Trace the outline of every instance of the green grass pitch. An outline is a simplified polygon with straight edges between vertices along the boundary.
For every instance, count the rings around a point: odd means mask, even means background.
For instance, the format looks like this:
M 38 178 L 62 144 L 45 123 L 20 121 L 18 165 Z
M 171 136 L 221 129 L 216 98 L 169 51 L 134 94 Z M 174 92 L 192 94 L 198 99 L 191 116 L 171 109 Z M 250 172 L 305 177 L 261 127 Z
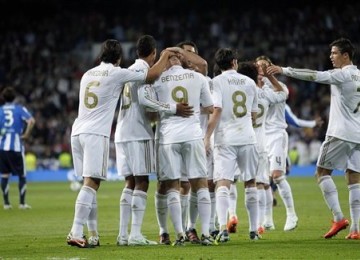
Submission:
M 286 232 L 282 231 L 285 221 L 285 209 L 281 200 L 278 195 L 279 206 L 274 207 L 274 219 L 276 230 L 268 231 L 263 235 L 263 239 L 258 241 L 249 241 L 248 234 L 248 221 L 246 211 L 244 207 L 243 184 L 237 183 L 239 197 L 237 211 L 239 218 L 238 232 L 230 235 L 231 240 L 227 243 L 209 247 L 187 244 L 183 247 L 176 247 L 159 245 L 148 247 L 120 247 L 115 244 L 118 232 L 119 214 L 119 197 L 125 182 L 103 182 L 98 193 L 99 227 L 101 246 L 93 249 L 81 249 L 67 245 L 65 239 L 71 227 L 74 211 L 74 203 L 77 193 L 70 190 L 69 183 L 46 183 L 38 182 L 28 183 L 27 202 L 34 208 L 24 211 L 18 209 L 18 194 L 16 181 L 11 183 L 10 196 L 13 209 L 6 211 L 0 208 L 0 259 L 135 259 L 139 260 L 166 259 L 310 259 L 360 259 L 360 241 L 345 240 L 348 230 L 342 231 L 334 238 L 326 240 L 321 237 L 330 228 L 331 214 L 326 206 L 320 191 L 313 177 L 294 177 L 290 175 L 288 179 L 292 187 L 296 209 L 299 219 L 297 230 Z M 151 181 L 146 213 L 142 230 L 144 235 L 151 240 L 158 240 L 158 229 L 154 207 L 154 195 L 156 183 Z M 333 178 L 337 184 L 340 199 L 345 216 L 349 219 L 348 192 L 344 177 L 338 176 Z M 173 228 L 169 220 L 171 235 L 174 239 Z

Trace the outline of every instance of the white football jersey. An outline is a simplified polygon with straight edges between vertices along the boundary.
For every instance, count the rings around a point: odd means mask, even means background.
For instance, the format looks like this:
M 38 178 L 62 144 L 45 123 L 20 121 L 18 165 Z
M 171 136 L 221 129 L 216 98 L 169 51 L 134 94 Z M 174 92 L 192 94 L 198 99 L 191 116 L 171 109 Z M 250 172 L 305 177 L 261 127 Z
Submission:
M 168 104 L 175 104 L 181 102 L 189 103 L 189 106 L 193 106 L 194 114 L 187 118 L 173 115 L 164 112 L 160 112 L 160 121 L 158 124 L 158 135 L 159 143 L 164 144 L 177 143 L 195 140 L 203 138 L 203 133 L 200 124 L 200 104 L 205 107 L 213 105 L 207 79 L 201 74 L 192 70 L 182 68 L 181 66 L 175 65 L 161 74 L 157 81 L 154 83 L 153 87 L 156 92 L 159 101 Z
M 270 134 L 278 132 L 280 130 L 285 130 L 288 126 L 285 119 L 285 110 L 286 100 L 282 101 L 284 102 L 275 103 L 270 105 L 266 118 L 265 125 L 265 132 L 266 134 Z M 283 90 L 284 91 L 286 95 L 286 99 L 287 99 L 289 92 L 287 87 L 284 83 L 279 81 L 279 82 L 282 86 Z M 270 81 L 265 77 L 263 79 L 264 83 L 272 88 L 273 87 Z
M 205 136 L 207 129 L 208 124 L 209 114 L 201 114 L 200 117 L 200 121 L 201 127 L 203 131 L 203 136 Z M 207 81 L 208 79 L 210 93 L 212 93 L 212 79 L 210 77 L 206 76 Z
M 113 64 L 101 62 L 101 64 L 87 71 L 83 76 L 80 83 L 78 116 L 75 120 L 72 127 L 72 136 L 78 135 L 83 133 L 96 134 L 110 137 L 111 129 L 112 124 L 117 103 L 121 92 L 122 92 L 124 84 L 130 81 L 137 81 L 141 83 L 145 81 L 147 74 L 147 70 L 141 71 L 134 71 L 113 66 Z
M 256 118 L 255 123 L 253 126 L 256 134 L 258 151 L 260 152 L 264 151 L 266 146 L 265 139 L 265 121 L 268 111 L 270 105 L 284 102 L 287 98 L 286 92 L 282 91 L 278 91 L 276 92 L 271 88 L 267 85 L 265 85 L 261 88 L 257 87 L 258 97 L 258 106 L 259 110 Z
M 251 112 L 258 112 L 258 107 L 257 88 L 255 83 L 252 79 L 233 70 L 228 70 L 213 78 L 213 93 L 214 107 L 222 108 L 221 117 L 214 131 L 215 145 L 238 145 L 255 144 L 256 140 L 255 133 L 252 125 Z
M 142 140 L 148 140 L 153 139 L 154 136 L 150 121 L 146 115 L 145 107 L 139 103 L 139 98 L 138 93 L 140 88 L 147 86 L 140 82 L 127 82 L 124 87 L 123 94 L 121 97 L 120 108 L 118 116 L 117 121 L 114 140 L 116 142 L 122 142 Z M 129 69 L 134 70 L 149 70 L 149 64 L 142 59 L 136 59 L 135 63 L 130 66 Z
M 322 72 L 304 69 L 283 68 L 283 74 L 295 78 L 303 80 L 312 81 L 324 84 L 331 84 L 331 98 L 328 127 L 326 135 L 335 137 L 345 141 L 349 141 L 355 143 L 360 143 L 360 70 L 354 65 L 348 65 L 340 69 L 336 69 Z

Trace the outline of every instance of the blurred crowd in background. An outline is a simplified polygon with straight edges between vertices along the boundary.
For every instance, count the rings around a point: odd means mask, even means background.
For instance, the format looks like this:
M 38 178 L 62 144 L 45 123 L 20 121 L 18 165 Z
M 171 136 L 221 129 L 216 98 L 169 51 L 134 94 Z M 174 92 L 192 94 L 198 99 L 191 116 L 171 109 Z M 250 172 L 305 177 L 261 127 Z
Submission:
M 71 167 L 70 142 L 71 126 L 77 115 L 79 82 L 83 73 L 95 64 L 99 44 L 108 38 L 118 39 L 124 45 L 124 58 L 120 66 L 127 67 L 135 60 L 134 44 L 139 36 L 150 33 L 157 39 L 159 50 L 174 45 L 183 40 L 192 40 L 198 45 L 200 55 L 209 62 L 209 74 L 211 78 L 215 51 L 220 47 L 232 47 L 239 51 L 241 61 L 253 60 L 260 55 L 269 56 L 275 64 L 283 66 L 304 67 L 319 70 L 331 69 L 329 43 L 342 36 L 350 38 L 359 51 L 360 35 L 360 17 L 357 12 L 360 8 L 360 3 L 329 5 L 312 4 L 294 7 L 284 5 L 273 7 L 259 5 L 236 8 L 226 5 L 220 8 L 212 8 L 210 0 L 209 6 L 202 6 L 198 3 L 185 6 L 189 1 L 182 2 L 175 0 L 176 9 L 172 9 L 163 1 L 145 1 L 150 7 L 140 9 L 141 1 L 135 0 L 132 5 L 122 9 L 120 4 L 115 7 L 111 6 L 109 1 L 90 1 L 94 7 L 97 3 L 99 8 L 90 8 L 88 2 L 80 1 L 78 5 L 61 7 L 62 1 L 44 1 L 36 0 L 35 5 L 43 5 L 44 15 L 31 13 L 23 6 L 21 11 L 13 6 L 0 12 L 7 12 L 0 23 L 0 88 L 11 85 L 15 87 L 19 94 L 18 102 L 24 104 L 34 115 L 36 123 L 31 139 L 26 145 L 28 168 L 53 169 Z M 325 123 L 321 128 L 307 129 L 297 129 L 289 126 L 289 148 L 293 164 L 305 165 L 315 162 L 321 142 L 324 138 L 327 125 L 330 95 L 329 87 L 283 77 L 279 79 L 288 85 L 290 92 L 288 103 L 293 111 L 299 118 L 311 120 L 318 116 L 322 117 Z M 114 166 L 115 154 L 112 148 L 110 165 Z

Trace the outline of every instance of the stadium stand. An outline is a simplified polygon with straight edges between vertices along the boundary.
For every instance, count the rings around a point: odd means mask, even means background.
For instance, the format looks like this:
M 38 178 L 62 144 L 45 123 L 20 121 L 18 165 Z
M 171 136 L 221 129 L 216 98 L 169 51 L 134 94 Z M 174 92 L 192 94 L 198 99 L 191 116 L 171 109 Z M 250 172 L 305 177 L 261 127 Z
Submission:
M 281 1 L 275 7 L 260 1 L 251 1 L 260 5 L 247 4 L 241 8 L 231 6 L 231 1 L 223 1 L 221 6 L 215 6 L 217 1 L 208 1 L 205 7 L 202 2 L 172 1 L 171 6 L 165 1 L 133 1 L 123 4 L 119 1 L 102 1 L 98 0 L 82 1 L 26 0 L 2 1 L 1 15 L 0 30 L 0 89 L 11 84 L 21 93 L 20 103 L 26 103 L 35 117 L 37 123 L 28 147 L 37 157 L 38 167 L 43 168 L 51 168 L 51 159 L 55 163 L 60 153 L 69 149 L 71 126 L 76 116 L 79 82 L 81 75 L 95 63 L 95 54 L 100 42 L 107 38 L 116 38 L 122 42 L 125 50 L 125 58 L 121 65 L 126 68 L 135 58 L 133 44 L 141 34 L 151 34 L 157 39 L 161 48 L 173 45 L 185 39 L 190 39 L 198 44 L 200 55 L 209 62 L 209 75 L 212 75 L 213 56 L 217 48 L 226 46 L 236 48 L 241 52 L 241 60 L 250 60 L 262 54 L 270 56 L 276 64 L 287 64 L 291 66 L 318 69 L 331 68 L 327 44 L 337 37 L 344 36 L 350 38 L 358 49 L 360 41 L 358 31 L 360 27 L 360 18 L 357 13 L 360 8 L 360 3 L 355 1 L 346 4 L 340 3 L 329 5 L 323 5 L 308 1 L 303 1 L 297 6 L 289 6 L 289 2 Z M 326 121 L 321 129 L 305 130 L 289 128 L 290 138 L 290 146 L 300 144 L 306 151 L 319 148 L 315 145 L 324 138 L 329 105 L 329 89 L 325 87 L 317 87 L 311 83 L 284 78 L 290 90 L 290 96 L 288 103 L 296 114 L 303 119 L 312 119 L 318 114 Z M 29 12 L 30 7 L 44 11 Z M 313 163 L 309 157 L 303 164 Z M 111 159 L 116 155 L 112 152 Z

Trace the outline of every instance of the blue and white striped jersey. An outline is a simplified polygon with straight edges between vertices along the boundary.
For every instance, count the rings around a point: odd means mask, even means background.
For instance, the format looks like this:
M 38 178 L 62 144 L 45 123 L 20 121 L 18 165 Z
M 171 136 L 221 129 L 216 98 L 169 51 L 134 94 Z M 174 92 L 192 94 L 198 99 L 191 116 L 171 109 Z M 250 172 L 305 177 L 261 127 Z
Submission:
M 3 111 L 0 106 L 0 137 L 3 133 L 3 131 L 4 117 Z
M 31 113 L 23 106 L 21 105 L 10 103 L 5 103 L 0 109 L 0 127 L 1 131 L 0 140 L 0 150 L 7 151 L 23 152 L 23 143 L 21 139 L 21 136 L 26 125 L 26 121 L 32 117 Z

